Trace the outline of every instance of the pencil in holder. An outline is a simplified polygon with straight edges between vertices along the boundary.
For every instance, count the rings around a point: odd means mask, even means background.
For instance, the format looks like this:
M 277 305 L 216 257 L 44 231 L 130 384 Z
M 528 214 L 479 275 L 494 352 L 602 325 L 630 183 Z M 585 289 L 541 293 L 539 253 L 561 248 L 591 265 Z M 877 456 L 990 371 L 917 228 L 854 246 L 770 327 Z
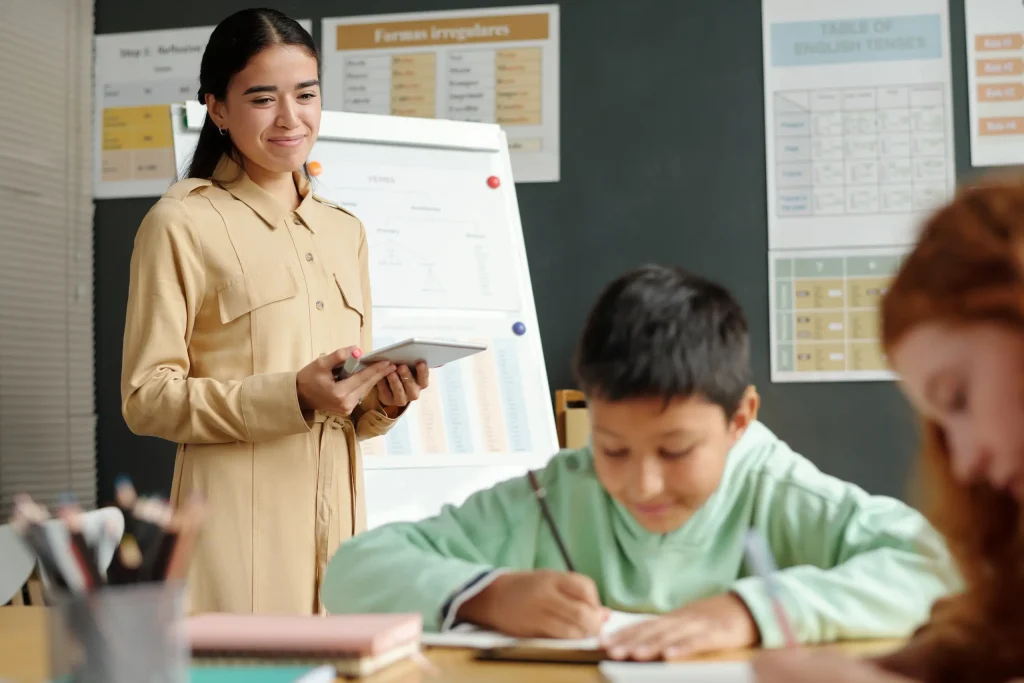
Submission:
M 185 631 L 184 590 L 181 583 L 154 582 L 102 587 L 88 593 L 54 595 L 49 620 L 51 681 L 55 683 L 189 683 L 190 653 Z

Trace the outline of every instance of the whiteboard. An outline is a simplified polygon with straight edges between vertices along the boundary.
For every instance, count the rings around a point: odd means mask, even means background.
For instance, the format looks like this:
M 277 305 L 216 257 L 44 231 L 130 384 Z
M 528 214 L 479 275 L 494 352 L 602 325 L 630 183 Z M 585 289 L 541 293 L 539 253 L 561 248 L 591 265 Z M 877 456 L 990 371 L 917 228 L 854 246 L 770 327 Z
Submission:
M 414 336 L 486 342 L 488 351 L 433 371 L 430 388 L 410 407 L 386 436 L 363 442 L 369 526 L 433 515 L 444 503 L 459 503 L 474 491 L 546 463 L 559 447 L 505 132 L 497 124 L 489 124 L 324 111 L 319 136 L 309 158 L 323 169 L 313 182 L 314 192 L 356 214 L 365 225 L 369 250 L 375 348 Z M 175 160 L 183 177 L 206 113 L 202 104 L 194 102 L 173 106 Z

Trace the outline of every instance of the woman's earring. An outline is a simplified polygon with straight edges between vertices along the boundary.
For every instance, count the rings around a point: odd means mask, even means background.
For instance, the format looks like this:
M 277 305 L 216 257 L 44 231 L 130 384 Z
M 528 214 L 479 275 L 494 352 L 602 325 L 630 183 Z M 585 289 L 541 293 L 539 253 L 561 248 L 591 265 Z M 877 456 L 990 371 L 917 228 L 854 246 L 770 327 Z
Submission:
M 218 127 L 220 135 L 222 136 L 226 136 L 228 132 L 226 128 L 224 128 Z

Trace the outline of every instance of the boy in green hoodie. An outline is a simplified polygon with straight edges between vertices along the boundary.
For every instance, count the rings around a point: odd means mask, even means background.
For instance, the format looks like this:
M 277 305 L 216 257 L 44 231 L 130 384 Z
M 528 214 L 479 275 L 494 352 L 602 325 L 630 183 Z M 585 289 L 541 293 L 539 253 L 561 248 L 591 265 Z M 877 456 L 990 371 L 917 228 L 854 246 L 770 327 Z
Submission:
M 577 638 L 598 635 L 610 609 L 659 615 L 610 635 L 604 644 L 612 658 L 676 658 L 711 650 L 782 645 L 785 632 L 776 619 L 765 584 L 744 561 L 744 538 L 751 528 L 763 534 L 777 562 L 781 599 L 798 642 L 811 643 L 842 639 L 903 637 L 927 618 L 932 602 L 960 586 L 944 543 L 919 513 L 895 499 L 868 495 L 864 490 L 823 473 L 757 421 L 759 398 L 751 383 L 747 325 L 740 306 L 723 287 L 678 269 L 648 266 L 626 274 L 607 286 L 589 316 L 574 358 L 576 379 L 587 396 L 593 437 L 586 448 L 558 453 L 537 475 L 575 571 L 569 573 L 526 476 L 504 481 L 419 523 L 396 523 L 362 533 L 342 544 L 329 564 L 320 591 L 328 612 L 420 612 L 427 629 L 443 631 L 463 622 L 520 637 Z

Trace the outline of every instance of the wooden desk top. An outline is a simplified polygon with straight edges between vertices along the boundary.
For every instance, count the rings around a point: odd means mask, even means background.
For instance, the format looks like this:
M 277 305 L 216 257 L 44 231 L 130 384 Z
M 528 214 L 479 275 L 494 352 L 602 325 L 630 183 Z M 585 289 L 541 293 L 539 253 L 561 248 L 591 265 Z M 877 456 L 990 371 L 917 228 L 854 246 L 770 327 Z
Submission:
M 474 661 L 472 651 L 449 649 L 431 649 L 426 652 L 427 659 L 440 670 L 440 677 L 432 677 L 411 663 L 397 665 L 366 679 L 367 683 L 479 683 L 483 681 L 498 683 L 521 683 L 527 671 L 535 681 L 566 683 L 596 683 L 602 679 L 595 666 L 572 664 L 530 664 Z M 47 683 L 48 658 L 46 636 L 46 609 L 39 607 L 0 607 L 0 682 L 23 683 Z M 845 643 L 835 646 L 850 653 L 869 654 L 893 649 L 897 644 L 891 641 L 865 641 Z M 727 660 L 744 659 L 752 655 L 751 650 L 723 654 L 709 658 Z

